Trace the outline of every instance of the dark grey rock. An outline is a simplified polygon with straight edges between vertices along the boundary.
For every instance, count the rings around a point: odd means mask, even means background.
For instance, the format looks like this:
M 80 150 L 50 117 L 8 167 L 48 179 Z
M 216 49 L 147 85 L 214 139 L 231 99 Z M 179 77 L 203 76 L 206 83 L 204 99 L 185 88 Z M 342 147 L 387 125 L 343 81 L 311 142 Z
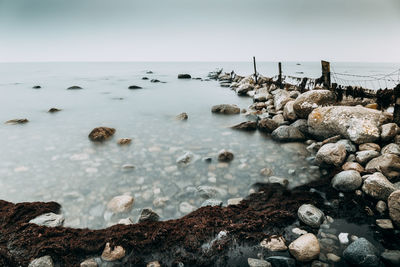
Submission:
M 146 222 L 152 222 L 159 221 L 160 218 L 158 214 L 151 209 L 147 208 L 143 209 L 140 216 L 138 221 L 139 223 Z
M 270 256 L 272 257 L 268 257 L 266 260 L 271 263 L 273 267 L 295 267 L 296 265 L 296 261 L 292 258 L 281 256 Z
M 351 264 L 358 266 L 367 266 L 372 267 L 379 266 L 380 262 L 378 255 L 378 250 L 366 239 L 361 237 L 356 240 L 352 243 L 344 250 L 343 255 L 344 259 Z
M 191 79 L 191 75 L 189 74 L 178 74 L 178 79 Z

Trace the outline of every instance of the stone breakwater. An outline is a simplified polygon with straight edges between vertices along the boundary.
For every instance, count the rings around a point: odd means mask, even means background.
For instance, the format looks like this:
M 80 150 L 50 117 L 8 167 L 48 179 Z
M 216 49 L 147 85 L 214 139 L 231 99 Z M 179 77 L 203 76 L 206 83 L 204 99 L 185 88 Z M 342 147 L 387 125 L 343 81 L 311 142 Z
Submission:
M 120 220 L 117 225 L 101 230 L 75 229 L 62 227 L 64 220 L 57 203 L 24 203 L 16 204 L 0 201 L 0 265 L 9 266 L 153 266 L 245 266 L 326 266 L 350 264 L 361 266 L 397 266 L 400 260 L 400 235 L 400 187 L 397 181 L 400 176 L 400 142 L 399 127 L 393 123 L 390 111 L 378 111 L 372 101 L 349 99 L 339 102 L 331 91 L 321 88 L 302 93 L 300 88 L 286 83 L 282 89 L 277 87 L 271 79 L 260 76 L 256 84 L 252 76 L 244 77 L 219 72 L 210 74 L 210 78 L 218 80 L 223 87 L 231 87 L 238 95 L 253 97 L 253 104 L 246 109 L 230 104 L 221 104 L 210 108 L 212 112 L 233 116 L 244 116 L 244 121 L 231 127 L 235 130 L 262 131 L 278 142 L 302 141 L 308 145 L 307 149 L 314 155 L 309 159 L 319 166 L 323 177 L 319 181 L 291 190 L 286 190 L 287 179 L 271 176 L 269 180 L 271 184 L 262 184 L 245 199 L 237 198 L 229 199 L 225 208 L 219 200 L 208 199 L 198 211 L 188 203 L 179 207 L 189 214 L 180 219 L 160 222 L 158 214 L 150 209 L 143 209 L 136 225 L 128 218 Z M 129 195 L 119 195 L 110 200 L 106 208 L 113 214 L 123 214 L 132 209 L 135 199 Z M 343 220 L 372 227 L 375 232 L 373 240 L 354 230 L 342 231 Z M 88 138 L 95 143 L 108 140 L 116 132 L 114 128 L 101 127 L 93 129 Z M 235 156 L 231 151 L 223 150 L 218 153 L 218 162 L 225 163 L 234 160 Z M 176 161 L 184 165 L 193 160 L 193 154 L 187 153 Z M 181 113 L 176 119 L 187 120 L 189 115 Z M 121 139 L 118 143 L 122 145 L 130 144 L 128 139 Z M 205 194 L 209 194 L 210 188 L 202 188 Z M 186 74 L 177 78 L 190 79 Z

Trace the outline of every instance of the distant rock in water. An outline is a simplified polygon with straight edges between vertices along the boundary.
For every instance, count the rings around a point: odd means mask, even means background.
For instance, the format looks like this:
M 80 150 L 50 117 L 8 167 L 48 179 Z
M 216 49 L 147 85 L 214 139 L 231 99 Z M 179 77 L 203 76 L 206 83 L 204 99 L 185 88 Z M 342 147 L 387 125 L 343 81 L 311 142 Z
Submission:
M 37 85 L 36 85 L 31 88 L 35 89 L 41 89 L 41 86 Z
M 51 108 L 47 111 L 50 113 L 53 113 L 61 111 L 61 109 L 55 108 Z
M 136 85 L 132 85 L 127 88 L 129 89 L 142 89 L 142 87 Z
M 219 104 L 221 105 L 216 105 L 212 107 L 212 112 L 215 113 L 232 114 L 239 114 L 240 112 L 240 108 L 237 106 L 233 104 Z
M 69 90 L 79 90 L 84 89 L 82 87 L 78 86 L 72 86 L 66 89 Z
M 222 150 L 218 153 L 218 160 L 221 162 L 229 162 L 233 160 L 234 158 L 234 154 L 230 151 L 224 149 Z
M 24 124 L 28 122 L 29 122 L 29 120 L 25 118 L 23 119 L 14 119 L 6 121 L 5 124 Z
M 146 77 L 142 77 L 142 80 L 148 80 L 150 78 Z
M 131 141 L 133 141 L 129 138 L 122 138 L 118 140 L 118 144 L 121 145 L 127 145 L 131 144 Z
M 184 112 L 180 114 L 175 117 L 178 121 L 179 120 L 183 121 L 188 119 L 188 114 Z
M 106 140 L 110 138 L 116 131 L 114 128 L 102 127 L 96 127 L 98 128 L 94 128 L 90 133 L 89 136 L 88 136 L 91 141 L 97 142 L 101 142 Z
M 151 82 L 154 83 L 159 83 L 161 81 L 157 79 L 152 79 Z
M 146 74 L 153 74 L 153 72 L 151 71 L 147 71 Z
M 178 79 L 191 79 L 191 75 L 187 74 L 178 74 Z

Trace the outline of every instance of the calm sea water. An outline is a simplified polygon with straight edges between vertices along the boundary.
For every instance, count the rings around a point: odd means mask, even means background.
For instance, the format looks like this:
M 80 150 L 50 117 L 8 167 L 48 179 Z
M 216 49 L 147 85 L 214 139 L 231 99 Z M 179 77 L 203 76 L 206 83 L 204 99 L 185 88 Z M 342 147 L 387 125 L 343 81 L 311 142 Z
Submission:
M 230 130 L 230 126 L 245 120 L 244 115 L 224 116 L 211 114 L 211 105 L 226 103 L 236 104 L 245 109 L 251 104 L 251 99 L 236 96 L 229 88 L 221 88 L 216 81 L 178 80 L 177 73 L 189 73 L 194 77 L 205 78 L 208 72 L 221 67 L 228 71 L 234 70 L 240 74 L 251 74 L 252 62 L 213 63 L 5 63 L 0 64 L 0 122 L 18 118 L 27 118 L 30 122 L 23 125 L 0 124 L 0 199 L 16 202 L 27 201 L 58 201 L 63 207 L 67 226 L 99 228 L 115 223 L 120 217 L 111 215 L 106 209 L 107 202 L 116 195 L 129 194 L 135 198 L 134 208 L 130 213 L 122 215 L 136 221 L 142 208 L 149 207 L 157 211 L 162 220 L 180 217 L 186 213 L 179 208 L 183 202 L 189 203 L 193 209 L 199 207 L 206 197 L 199 191 L 199 187 L 213 188 L 213 197 L 225 202 L 230 198 L 246 196 L 254 183 L 265 182 L 267 178 L 259 174 L 262 168 L 270 168 L 276 176 L 288 178 L 292 187 L 319 177 L 319 168 L 310 165 L 306 159 L 309 155 L 302 143 L 280 144 L 274 142 L 267 136 L 257 132 L 251 134 Z M 337 71 L 361 74 L 388 73 L 400 67 L 394 64 L 355 64 L 341 63 L 333 65 Z M 316 77 L 321 75 L 319 62 L 297 63 L 284 63 L 284 72 L 289 75 Z M 87 137 L 90 131 L 97 126 L 109 126 L 117 129 L 114 138 L 102 144 L 93 144 Z M 231 149 L 236 156 L 232 164 L 219 164 L 216 159 L 217 152 L 222 149 Z M 277 63 L 260 62 L 257 71 L 267 76 L 276 75 Z M 185 167 L 177 166 L 176 159 L 188 151 L 192 152 L 197 160 Z M 119 138 L 132 138 L 132 145 L 121 147 L 116 143 Z M 188 112 L 189 120 L 184 122 L 174 120 L 175 116 L 182 112 Z M 145 76 L 158 79 L 167 83 L 152 83 L 141 78 Z M 85 89 L 73 91 L 65 89 L 73 85 L 79 85 Z M 51 114 L 46 111 L 52 107 L 61 108 L 61 112 Z M 127 90 L 130 85 L 141 85 L 143 90 Z M 203 162 L 203 157 L 213 157 L 212 163 Z M 134 165 L 134 169 L 123 169 L 126 164 Z M 35 85 L 41 85 L 41 90 L 31 89 Z M 145 74 L 150 69 L 154 74 Z

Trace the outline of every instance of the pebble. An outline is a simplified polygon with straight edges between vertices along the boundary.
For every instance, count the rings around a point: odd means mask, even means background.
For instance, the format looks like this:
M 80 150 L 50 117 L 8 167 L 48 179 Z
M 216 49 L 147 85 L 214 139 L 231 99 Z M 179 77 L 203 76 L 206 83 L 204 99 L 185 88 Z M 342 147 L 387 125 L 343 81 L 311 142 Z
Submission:
M 159 221 L 160 217 L 158 214 L 151 209 L 149 208 L 144 208 L 141 213 L 138 221 L 139 223 L 146 222 L 154 222 Z
M 314 206 L 310 204 L 302 204 L 298 210 L 298 216 L 301 221 L 307 225 L 308 225 L 314 228 L 318 228 L 322 223 L 324 220 L 324 213 L 320 210 Z
M 332 253 L 327 253 L 327 255 L 326 255 L 328 260 L 332 262 L 339 262 L 341 259 L 342 258 Z
M 385 202 L 381 200 L 379 200 L 376 205 L 376 210 L 381 214 L 382 214 L 387 210 L 387 206 L 386 202 Z
M 215 199 L 208 199 L 204 201 L 201 205 L 201 207 L 210 206 L 219 206 L 221 207 L 223 203 L 221 200 Z
M 54 267 L 54 264 L 52 258 L 49 256 L 45 256 L 32 260 L 28 266 L 29 267 Z
M 115 261 L 121 259 L 125 256 L 125 249 L 121 246 L 116 246 L 112 249 L 110 245 L 110 243 L 106 243 L 106 245 L 102 253 L 101 258 L 102 260 L 107 261 Z
M 129 225 L 134 224 L 134 222 L 130 219 L 132 218 L 127 217 L 129 218 L 120 219 L 118 222 L 118 224 Z
M 107 208 L 111 211 L 115 213 L 119 213 L 128 212 L 131 210 L 134 203 L 134 198 L 128 195 L 121 195 L 115 197 L 108 203 Z
M 147 267 L 161 267 L 160 263 L 157 261 L 151 261 L 153 262 L 149 262 L 146 266 Z
M 389 219 L 378 219 L 377 218 L 376 223 L 380 228 L 385 229 L 394 229 L 394 227 L 392 221 Z
M 318 258 L 320 251 L 320 246 L 317 238 L 314 234 L 308 233 L 306 234 L 301 236 L 294 241 L 289 245 L 289 250 L 292 256 L 293 255 L 298 261 L 303 262 L 307 262 Z
M 344 250 L 343 255 L 344 259 L 351 264 L 359 266 L 370 266 L 372 267 L 379 266 L 380 262 L 378 255 L 379 255 L 377 249 L 368 241 L 364 238 L 359 238 L 352 243 Z

